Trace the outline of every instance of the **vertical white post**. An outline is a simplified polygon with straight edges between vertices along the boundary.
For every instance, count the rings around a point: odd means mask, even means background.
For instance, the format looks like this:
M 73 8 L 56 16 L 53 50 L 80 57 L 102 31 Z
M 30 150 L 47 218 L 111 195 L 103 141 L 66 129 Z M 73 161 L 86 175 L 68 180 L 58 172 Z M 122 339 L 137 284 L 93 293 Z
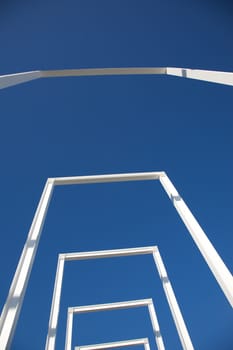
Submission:
M 155 310 L 152 300 L 151 301 L 148 305 L 149 312 L 152 324 L 153 330 L 155 337 L 156 342 L 158 349 L 159 350 L 165 350 L 165 345 L 164 347 L 163 339 L 161 334 L 159 325 Z
M 191 235 L 193 239 L 211 270 L 232 307 L 233 307 L 233 277 L 221 258 L 210 241 L 189 209 L 166 174 L 160 175 L 160 181 L 162 185 L 172 202 Z
M 73 320 L 73 313 L 72 308 L 68 308 L 67 323 L 66 333 L 65 350 L 71 350 L 72 342 L 72 336 Z
M 53 188 L 53 180 L 48 179 L 45 186 L 39 203 L 30 229 L 27 240 L 26 242 L 19 261 L 10 289 L 6 302 L 1 315 L 0 324 L 0 349 L 5 350 L 10 349 L 11 342 L 13 338 L 15 329 L 22 305 L 29 278 L 39 242 L 41 232 L 47 211 Z
M 160 276 L 166 297 L 171 311 L 176 328 L 183 348 L 185 350 L 194 350 L 189 334 L 187 329 L 181 312 L 178 304 L 171 284 L 161 257 L 158 248 L 156 247 L 153 256 L 158 272 Z
M 144 344 L 144 349 L 146 350 L 150 350 L 150 346 L 148 340 L 149 339 L 147 339 Z
M 48 350 L 53 350 L 55 349 L 55 345 L 57 328 L 58 319 L 60 306 L 60 302 L 62 285 L 63 276 L 65 259 L 62 255 L 62 254 L 58 256 L 58 261 L 57 268 L 55 281 L 51 310 L 50 315 L 48 332 L 47 337 L 45 349 Z

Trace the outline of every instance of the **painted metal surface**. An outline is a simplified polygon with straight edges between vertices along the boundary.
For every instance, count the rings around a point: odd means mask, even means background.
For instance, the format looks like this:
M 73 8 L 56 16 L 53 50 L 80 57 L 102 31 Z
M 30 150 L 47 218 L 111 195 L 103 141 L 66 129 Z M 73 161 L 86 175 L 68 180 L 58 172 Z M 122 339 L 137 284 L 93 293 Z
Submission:
M 174 292 L 169 278 L 165 267 L 159 251 L 157 248 L 153 253 L 153 257 L 160 277 L 170 310 L 179 336 L 182 346 L 184 350 L 188 350 L 194 349 L 193 346 L 190 336 L 185 323 L 179 306 Z
M 10 349 L 10 345 L 13 337 L 16 325 L 18 320 L 27 286 L 34 260 L 36 255 L 41 233 L 53 190 L 53 182 L 49 180 L 46 183 L 40 200 L 30 229 L 29 231 L 27 240 L 25 244 L 10 288 L 9 293 L 0 318 L 0 349 Z
M 193 350 L 194 348 L 177 301 L 160 254 L 157 246 L 152 246 L 148 247 L 142 247 L 122 249 L 109 250 L 85 252 L 64 253 L 59 255 L 58 259 L 57 270 L 53 295 L 48 332 L 45 350 L 55 350 L 55 346 L 57 329 L 62 285 L 64 270 L 64 262 L 77 260 L 107 258 L 139 255 L 152 254 L 159 274 L 160 276 L 165 293 L 170 309 L 182 346 L 184 350 Z M 155 321 L 154 327 L 157 327 L 156 318 L 154 314 L 153 308 L 149 307 L 149 311 L 151 316 L 152 322 Z M 93 307 L 92 305 L 90 310 L 86 307 L 79 307 L 78 310 L 79 313 L 92 311 Z M 72 327 L 73 317 L 69 316 L 68 319 L 69 327 Z M 99 306 L 101 310 L 109 309 L 109 304 Z M 148 300 L 141 301 L 138 301 L 140 307 L 143 302 L 148 304 Z M 127 304 L 121 303 L 122 309 Z M 72 338 L 68 338 L 69 345 Z M 134 301 L 134 306 L 136 306 L 137 301 Z M 120 308 L 119 303 L 117 303 L 117 308 Z M 111 304 L 112 309 L 115 304 Z M 97 306 L 93 306 L 98 310 L 98 306 Z M 73 312 L 75 312 L 75 308 L 72 308 Z M 66 349 L 70 349 L 70 345 Z
M 168 67 L 127 67 L 123 68 L 100 68 L 78 69 L 54 70 L 41 70 L 35 71 L 10 74 L 0 76 L 0 89 L 1 89 L 16 85 L 40 78 L 48 78 L 71 77 L 103 76 L 126 75 L 168 75 L 199 80 L 233 86 L 233 73 L 231 72 L 214 71 L 184 68 Z
M 143 299 L 141 300 L 137 300 L 111 303 L 107 304 L 102 304 L 82 306 L 72 307 L 68 308 L 66 338 L 65 350 L 71 350 L 73 321 L 73 315 L 79 313 L 85 313 L 110 310 L 123 309 L 142 307 L 148 307 L 150 317 L 155 338 L 156 343 L 158 350 L 165 350 L 165 349 L 157 317 L 152 299 Z

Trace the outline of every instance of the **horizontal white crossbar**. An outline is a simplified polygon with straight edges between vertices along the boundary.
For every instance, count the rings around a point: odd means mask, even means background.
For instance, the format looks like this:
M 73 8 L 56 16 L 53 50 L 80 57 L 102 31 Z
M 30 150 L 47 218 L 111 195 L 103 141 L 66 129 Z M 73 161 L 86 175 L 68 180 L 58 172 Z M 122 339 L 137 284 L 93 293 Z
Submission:
M 135 346 L 133 345 L 147 344 L 148 342 L 148 338 L 142 338 L 140 339 L 135 339 L 131 340 L 119 341 L 107 343 L 98 344 L 79 346 L 75 347 L 75 350 L 94 350 L 114 348 L 118 347 Z
M 97 344 L 80 346 L 76 346 L 75 349 L 76 350 L 96 350 L 109 349 L 121 347 L 134 346 L 147 344 L 149 343 L 148 338 L 142 338 L 140 339 L 135 339 L 131 340 L 119 341 L 107 343 Z
M 84 313 L 98 311 L 121 309 L 130 308 L 140 307 L 147 306 L 152 303 L 152 299 L 143 299 L 141 300 L 136 300 L 123 302 L 119 302 L 104 304 L 91 305 L 83 306 L 70 307 L 68 308 L 68 312 L 75 313 Z
M 116 182 L 138 181 L 153 180 L 158 180 L 164 174 L 163 170 L 158 172 L 149 172 L 127 173 L 113 174 L 99 175 L 83 176 L 63 177 L 59 177 L 47 179 L 52 182 L 53 182 L 54 185 L 61 185 L 84 184 L 101 183 Z
M 59 254 L 59 258 L 62 259 L 62 258 L 66 260 L 81 260 L 90 259 L 105 258 L 118 257 L 125 256 L 142 255 L 151 254 L 156 251 L 158 250 L 157 246 L 152 246 L 150 247 L 143 247 L 135 248 L 119 249 L 109 250 L 97 251 L 83 252 L 79 252 Z

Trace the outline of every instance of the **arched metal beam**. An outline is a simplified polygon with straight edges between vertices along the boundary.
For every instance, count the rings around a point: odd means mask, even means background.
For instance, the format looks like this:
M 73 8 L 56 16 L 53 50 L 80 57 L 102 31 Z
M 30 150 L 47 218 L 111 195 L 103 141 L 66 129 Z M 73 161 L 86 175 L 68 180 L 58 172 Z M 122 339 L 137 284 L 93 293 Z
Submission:
M 120 75 L 168 75 L 200 80 L 209 82 L 216 83 L 233 86 L 233 72 L 211 71 L 207 70 L 189 69 L 185 68 L 165 67 L 130 67 L 126 68 L 99 68 L 77 69 L 55 70 L 41 70 L 18 73 L 14 74 L 2 75 L 0 77 L 0 89 L 6 88 L 12 86 L 27 82 L 33 80 L 43 78 L 67 77 L 84 76 L 104 76 L 111 75 L 109 76 Z

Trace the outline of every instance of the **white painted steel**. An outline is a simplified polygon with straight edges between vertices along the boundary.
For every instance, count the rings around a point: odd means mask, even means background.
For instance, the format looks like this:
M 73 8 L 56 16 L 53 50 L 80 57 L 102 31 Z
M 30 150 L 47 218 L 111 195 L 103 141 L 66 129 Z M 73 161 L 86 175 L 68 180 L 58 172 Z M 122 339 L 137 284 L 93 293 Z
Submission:
M 145 350 L 150 350 L 150 346 L 148 341 L 146 344 L 145 342 Z
M 161 177 L 160 176 L 164 174 L 164 172 L 160 171 L 158 172 L 145 172 L 133 173 L 111 174 L 103 175 L 85 176 L 63 177 L 58 177 L 51 179 L 53 180 L 55 185 L 64 185 L 85 184 L 101 183 L 116 182 L 138 181 L 157 180 Z
M 62 282 L 64 269 L 64 265 L 65 261 L 63 257 L 59 257 L 58 260 L 56 276 L 52 302 L 50 317 L 49 324 L 48 334 L 45 348 L 48 349 L 55 349 L 56 332 L 58 320 L 59 311 L 60 307 L 61 292 L 62 286 Z
M 124 309 L 142 307 L 148 307 L 150 317 L 155 338 L 158 350 L 165 350 L 165 349 L 161 333 L 154 306 L 152 299 L 143 299 L 141 300 L 137 300 L 122 302 L 118 302 L 106 304 L 102 304 L 82 306 L 72 307 L 68 308 L 67 322 L 66 335 L 66 339 L 65 350 L 71 350 L 72 339 L 72 335 L 73 315 L 79 313 L 84 313 L 100 311 L 109 311 L 119 309 Z
M 151 172 L 149 173 L 115 174 L 107 175 L 81 176 L 63 178 L 52 178 L 48 179 L 43 192 L 35 215 L 23 250 L 12 282 L 8 296 L 1 315 L 0 324 L 0 349 L 9 349 L 11 341 L 13 337 L 19 314 L 23 301 L 25 292 L 40 238 L 40 235 L 46 215 L 52 191 L 54 185 L 62 185 L 85 184 L 104 182 L 156 180 L 160 180 L 161 183 L 168 195 L 172 200 L 174 205 L 208 264 L 217 280 L 231 306 L 233 307 L 233 277 L 212 245 L 184 202 L 180 198 L 177 192 L 164 172 Z
M 72 344 L 72 337 L 73 321 L 73 312 L 72 312 L 69 307 L 67 315 L 66 337 L 65 342 L 65 350 L 69 349 L 71 350 Z
M 99 311 L 107 311 L 105 310 L 111 311 L 116 309 L 120 309 L 131 308 L 148 306 L 152 301 L 152 298 L 147 298 L 149 299 L 145 299 L 121 302 L 108 303 L 91 305 L 81 306 L 69 307 L 68 312 L 75 313 L 85 313 Z
M 198 80 L 227 85 L 233 85 L 233 73 L 229 72 L 202 70 L 185 68 L 167 67 L 126 67 L 122 68 L 98 68 L 78 69 L 56 70 L 43 70 L 10 74 L 0 76 L 0 89 L 37 79 L 42 78 L 71 77 L 103 76 L 126 75 L 171 75 L 186 78 L 196 79 Z
M 54 308 L 54 305 L 60 305 L 60 300 L 64 266 L 60 267 L 60 259 L 63 261 L 68 261 L 90 259 L 107 258 L 138 255 L 152 254 L 162 282 L 167 300 L 180 338 L 180 340 L 184 350 L 194 350 L 193 346 L 180 310 L 174 293 L 170 281 L 168 284 L 168 277 L 161 257 L 157 246 L 152 246 L 148 247 L 144 247 L 121 249 L 86 252 L 63 253 L 59 255 L 58 264 L 53 295 L 48 334 L 46 344 L 46 350 L 55 350 L 55 344 L 59 311 L 59 307 Z M 155 328 L 158 326 L 158 321 L 151 310 L 151 315 Z M 84 312 L 91 311 L 93 310 L 86 310 L 82 311 L 82 307 L 78 307 L 79 313 Z M 68 313 L 68 323 L 70 323 L 73 315 Z M 148 303 L 149 300 L 145 301 L 140 300 L 139 303 Z M 105 306 L 103 304 L 100 306 L 102 311 Z M 109 309 L 109 304 L 106 304 L 106 309 Z M 70 339 L 68 336 L 67 342 L 70 343 Z M 57 284 L 56 280 L 60 281 L 59 285 Z M 118 303 L 116 308 L 119 308 Z M 52 319 L 55 322 L 52 324 Z M 124 307 L 123 303 L 121 303 Z
M 172 315 L 179 336 L 183 349 L 188 350 L 192 350 L 194 349 L 187 329 L 180 309 L 173 290 L 171 283 L 169 279 L 162 259 L 158 249 L 156 249 L 153 253 L 153 257 L 158 271 L 161 279 L 164 290 Z
M 148 308 L 153 330 L 156 341 L 156 342 L 158 349 L 159 350 L 164 348 L 165 349 L 162 336 L 160 330 L 159 322 L 158 321 L 155 310 L 154 305 L 152 301 L 152 299 L 150 303 L 148 303 Z
M 233 277 L 221 258 L 210 241 L 189 209 L 183 200 L 166 174 L 164 173 L 160 178 L 160 182 L 168 195 L 177 211 L 184 223 L 208 265 L 219 284 L 231 306 L 233 307 Z
M 76 345 L 75 350 L 97 350 L 108 349 L 125 347 L 129 346 L 133 346 L 144 345 L 144 350 L 150 350 L 148 338 L 142 338 L 140 339 L 133 339 L 129 340 L 112 342 L 99 344 L 86 345 L 82 346 L 77 346 Z
M 66 261 L 75 260 L 95 259 L 102 258 L 109 258 L 113 257 L 130 256 L 141 255 L 152 254 L 156 248 L 155 246 L 150 246 L 152 247 L 143 247 L 131 248 L 121 249 L 107 250 L 99 251 L 81 252 L 77 252 L 60 254 L 60 257 L 63 257 Z
M 1 315 L 0 324 L 0 349 L 10 349 L 10 346 L 18 319 L 22 305 L 28 282 L 39 242 L 40 236 L 47 211 L 52 193 L 53 187 L 53 181 L 48 180 L 45 186 L 39 203 L 29 232 L 28 237 L 22 252 L 10 289 L 8 296 Z

